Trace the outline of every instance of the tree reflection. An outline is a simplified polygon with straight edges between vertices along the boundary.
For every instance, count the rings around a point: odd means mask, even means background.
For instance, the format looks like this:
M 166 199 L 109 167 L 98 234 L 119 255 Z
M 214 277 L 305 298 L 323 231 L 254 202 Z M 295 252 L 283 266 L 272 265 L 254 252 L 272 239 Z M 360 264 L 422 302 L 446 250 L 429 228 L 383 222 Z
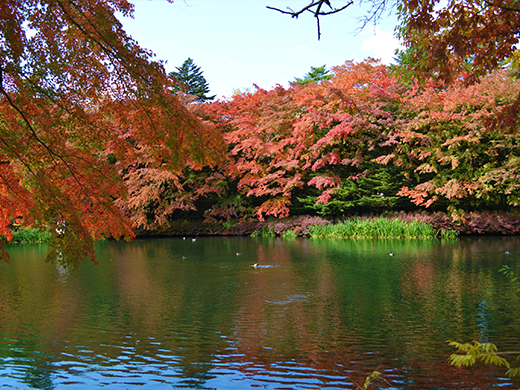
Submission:
M 520 302 L 514 288 L 498 270 L 503 262 L 504 245 L 513 254 L 507 257 L 510 266 L 519 268 L 514 253 L 520 253 L 518 240 L 462 240 L 448 244 L 441 241 L 389 240 L 296 240 L 233 238 L 200 238 L 195 242 L 180 239 L 144 240 L 128 243 L 105 242 L 96 249 L 100 265 L 84 264 L 76 275 L 63 278 L 55 267 L 41 261 L 44 252 L 21 250 L 18 257 L 14 249 L 12 265 L 3 265 L 0 274 L 0 327 L 4 338 L 0 345 L 0 357 L 5 364 L 0 374 L 19 384 L 45 389 L 65 383 L 102 383 L 107 386 L 128 377 L 138 383 L 163 383 L 188 387 L 217 388 L 227 381 L 241 381 L 245 387 L 285 385 L 353 388 L 375 370 L 379 370 L 394 388 L 490 388 L 511 383 L 499 378 L 493 368 L 475 368 L 470 372 L 449 366 L 446 360 L 451 351 L 445 340 L 489 340 L 504 348 L 519 342 L 520 326 L 515 315 Z M 252 268 L 253 263 L 274 266 L 267 268 Z

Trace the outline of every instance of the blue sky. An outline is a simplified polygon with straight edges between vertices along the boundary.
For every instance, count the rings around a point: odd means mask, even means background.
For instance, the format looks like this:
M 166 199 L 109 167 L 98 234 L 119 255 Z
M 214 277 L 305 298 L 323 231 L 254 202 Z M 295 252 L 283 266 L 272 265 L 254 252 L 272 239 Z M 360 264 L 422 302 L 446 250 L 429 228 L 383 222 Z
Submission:
M 354 5 L 339 13 L 321 18 L 322 37 L 318 42 L 315 18 L 310 13 L 304 14 L 297 20 L 265 7 L 270 6 L 284 9 L 288 6 L 295 10 L 309 3 L 309 0 L 177 0 L 172 4 L 164 0 L 133 0 L 135 11 L 133 19 L 125 18 L 121 19 L 126 30 L 140 45 L 153 51 L 159 59 L 166 61 L 166 71 L 173 71 L 189 57 L 200 67 L 208 83 L 212 94 L 216 94 L 218 98 L 229 97 L 235 89 L 251 88 L 253 84 L 269 90 L 277 84 L 287 87 L 289 82 L 309 71 L 311 66 L 320 66 L 325 64 L 329 67 L 342 64 L 347 60 L 361 61 L 368 57 L 380 58 L 385 63 L 390 63 L 398 42 L 393 36 L 396 20 L 395 16 L 386 17 L 377 27 L 371 25 L 359 34 L 357 30 L 360 25 L 358 19 L 363 13 L 363 9 Z M 342 0 L 334 0 L 331 5 L 339 7 L 347 3 Z

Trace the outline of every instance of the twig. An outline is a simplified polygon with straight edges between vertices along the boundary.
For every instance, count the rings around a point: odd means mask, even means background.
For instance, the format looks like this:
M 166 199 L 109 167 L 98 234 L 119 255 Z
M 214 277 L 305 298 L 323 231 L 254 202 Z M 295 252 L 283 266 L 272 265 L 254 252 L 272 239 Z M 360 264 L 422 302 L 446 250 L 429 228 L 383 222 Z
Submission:
M 345 5 L 339 8 L 333 8 L 329 0 L 312 0 L 310 4 L 297 11 L 292 10 L 291 8 L 287 7 L 287 10 L 283 10 L 275 7 L 268 6 L 265 8 L 277 11 L 283 14 L 291 15 L 292 18 L 298 18 L 303 12 L 307 11 L 313 14 L 317 21 L 318 40 L 320 40 L 321 34 L 320 21 L 319 17 L 334 14 L 344 10 L 348 7 L 353 4 L 353 0 L 349 0 Z M 330 11 L 322 11 L 322 7 L 325 3 L 330 9 Z M 315 7 L 317 8 L 315 10 L 311 9 Z

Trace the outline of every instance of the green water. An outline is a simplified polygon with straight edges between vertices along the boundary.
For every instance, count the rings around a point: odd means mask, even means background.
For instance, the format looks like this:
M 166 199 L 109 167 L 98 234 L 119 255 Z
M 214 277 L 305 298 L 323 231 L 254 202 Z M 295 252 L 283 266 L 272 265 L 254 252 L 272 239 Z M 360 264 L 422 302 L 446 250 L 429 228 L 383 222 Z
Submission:
M 44 261 L 46 246 L 10 246 L 11 264 L 0 264 L 0 389 L 176 389 L 354 389 L 374 370 L 380 371 L 384 380 L 377 380 L 372 388 L 413 389 L 487 389 L 513 386 L 502 370 L 485 367 L 460 369 L 449 366 L 446 359 L 452 351 L 445 340 L 496 342 L 501 350 L 520 350 L 519 292 L 499 270 L 504 263 L 520 274 L 520 240 L 516 238 L 466 238 L 456 241 L 424 240 L 338 240 L 254 238 L 185 238 L 100 243 L 97 248 L 98 265 L 83 263 L 77 275 Z

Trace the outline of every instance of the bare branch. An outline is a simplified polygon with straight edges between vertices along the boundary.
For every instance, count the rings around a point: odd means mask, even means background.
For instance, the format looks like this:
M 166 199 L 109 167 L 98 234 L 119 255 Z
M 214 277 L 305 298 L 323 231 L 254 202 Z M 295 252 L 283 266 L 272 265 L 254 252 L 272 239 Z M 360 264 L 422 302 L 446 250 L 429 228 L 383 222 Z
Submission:
M 516 13 L 520 12 L 520 8 L 512 7 L 506 5 L 500 4 L 498 4 L 495 2 L 487 0 L 484 0 L 484 3 L 491 7 L 496 7 L 503 10 L 508 11 L 514 12 Z
M 395 1 L 387 0 L 371 0 L 371 6 L 370 11 L 366 13 L 363 17 L 359 19 L 361 21 L 361 25 L 358 30 L 359 33 L 366 28 L 369 24 L 373 23 L 375 27 L 381 19 L 386 12 L 394 7 L 396 3 Z
M 292 8 L 287 7 L 287 9 L 290 11 L 285 11 L 280 9 L 268 6 L 265 8 L 278 11 L 284 14 L 286 14 L 291 15 L 293 18 L 297 18 L 301 12 L 296 12 L 291 9 Z
M 303 13 L 307 11 L 313 14 L 317 21 L 318 41 L 321 36 L 320 21 L 319 17 L 334 14 L 342 11 L 353 4 L 353 0 L 349 0 L 346 4 L 339 8 L 333 8 L 329 0 L 311 0 L 311 3 L 301 9 L 297 11 L 293 11 L 291 8 L 287 7 L 287 10 L 283 10 L 275 7 L 267 6 L 266 8 L 280 12 L 283 14 L 291 15 L 292 18 L 297 18 Z M 322 11 L 323 5 L 327 5 L 330 10 L 328 11 Z

